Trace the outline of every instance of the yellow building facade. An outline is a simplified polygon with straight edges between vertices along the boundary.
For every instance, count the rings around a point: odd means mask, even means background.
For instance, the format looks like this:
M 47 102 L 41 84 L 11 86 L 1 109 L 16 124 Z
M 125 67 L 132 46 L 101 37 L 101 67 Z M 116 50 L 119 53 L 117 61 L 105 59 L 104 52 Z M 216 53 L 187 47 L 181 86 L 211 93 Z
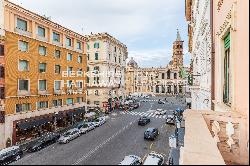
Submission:
M 84 73 L 87 69 L 87 65 L 86 46 L 87 38 L 52 21 L 45 17 L 36 14 L 8 1 L 3 1 L 4 17 L 4 29 L 3 40 L 4 56 L 0 57 L 4 72 L 4 76 L 0 83 L 3 90 L 1 101 L 1 111 L 3 112 L 2 123 L 0 121 L 0 148 L 20 143 L 39 136 L 41 132 L 53 131 L 59 128 L 64 127 L 82 118 L 85 111 L 86 103 L 86 90 L 85 81 L 86 77 Z

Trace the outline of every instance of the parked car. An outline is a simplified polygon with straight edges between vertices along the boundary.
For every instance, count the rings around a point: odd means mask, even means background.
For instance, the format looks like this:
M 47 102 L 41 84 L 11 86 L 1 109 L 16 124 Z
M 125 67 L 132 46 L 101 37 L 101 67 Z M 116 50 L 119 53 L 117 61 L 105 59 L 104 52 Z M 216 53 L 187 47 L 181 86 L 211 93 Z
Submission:
M 128 155 L 130 156 L 125 156 L 125 158 L 118 164 L 121 165 L 141 165 L 142 163 L 141 158 L 137 156 L 133 155 Z
M 158 104 L 165 104 L 165 102 L 159 99 L 158 102 Z
M 144 126 L 149 123 L 150 123 L 150 118 L 146 117 L 141 117 L 138 121 L 138 125 Z
M 95 123 L 93 122 L 88 122 L 85 124 L 89 125 L 90 129 L 89 131 L 95 129 Z
M 166 124 L 176 125 L 175 124 L 175 119 L 176 119 L 174 115 L 168 115 L 166 119 Z
M 101 117 L 97 118 L 97 119 L 93 121 L 94 126 L 97 127 L 101 126 L 102 125 L 106 122 L 106 119 L 104 117 Z
M 26 148 L 27 152 L 35 152 L 40 150 L 48 146 L 57 142 L 60 137 L 61 136 L 57 133 L 49 132 L 51 133 L 47 133 L 44 135 L 39 139 L 33 143 L 31 144 Z
M 152 153 L 149 153 L 145 160 L 143 165 L 163 165 L 164 161 L 164 159 L 163 155 L 159 154 L 155 152 L 150 152 Z
M 81 134 L 85 134 L 90 131 L 94 129 L 96 127 L 92 124 L 88 123 L 84 123 L 81 127 L 80 129 L 79 129 Z
M 157 109 L 155 113 L 157 115 L 165 115 L 167 111 L 162 109 Z
M 155 140 L 159 134 L 159 130 L 156 128 L 148 128 L 144 133 L 144 139 L 149 140 Z
M 21 150 L 19 146 L 14 146 L 0 150 L 0 165 L 5 165 L 10 163 L 14 161 L 19 161 L 17 160 L 21 159 L 22 155 L 23 155 L 23 151 Z
M 59 138 L 58 142 L 60 143 L 64 143 L 64 144 L 68 143 L 74 139 L 80 136 L 80 130 L 76 128 L 75 128 L 73 129 L 72 129 L 66 132 Z

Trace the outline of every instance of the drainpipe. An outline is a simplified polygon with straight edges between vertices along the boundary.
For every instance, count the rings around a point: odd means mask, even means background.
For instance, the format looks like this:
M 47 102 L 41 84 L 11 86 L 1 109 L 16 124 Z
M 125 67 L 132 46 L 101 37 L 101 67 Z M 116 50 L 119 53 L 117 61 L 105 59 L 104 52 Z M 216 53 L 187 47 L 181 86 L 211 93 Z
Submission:
M 211 46 L 212 44 L 211 50 L 212 48 L 211 53 L 211 109 L 214 110 L 214 105 L 213 101 L 215 100 L 215 50 L 214 33 L 213 27 L 214 23 L 213 13 L 214 11 L 213 6 L 214 2 L 213 1 L 215 0 L 210 0 L 210 22 L 211 38 Z

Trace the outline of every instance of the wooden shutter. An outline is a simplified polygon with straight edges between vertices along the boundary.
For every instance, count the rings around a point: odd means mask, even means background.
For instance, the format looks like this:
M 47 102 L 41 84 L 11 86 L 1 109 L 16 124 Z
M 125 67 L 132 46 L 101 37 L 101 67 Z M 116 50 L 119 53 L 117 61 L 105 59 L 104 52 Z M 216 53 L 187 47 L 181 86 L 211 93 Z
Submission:
M 225 49 L 229 49 L 230 47 L 230 33 L 228 33 L 228 34 L 224 39 L 224 47 Z

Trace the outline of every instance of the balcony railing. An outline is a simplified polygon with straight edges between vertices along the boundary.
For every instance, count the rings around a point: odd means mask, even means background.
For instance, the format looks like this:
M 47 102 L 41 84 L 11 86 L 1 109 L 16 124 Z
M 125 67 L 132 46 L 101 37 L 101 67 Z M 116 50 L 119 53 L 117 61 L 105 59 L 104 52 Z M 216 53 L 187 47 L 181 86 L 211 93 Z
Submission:
M 32 35 L 32 33 L 28 31 L 25 31 L 21 29 L 17 28 L 15 28 L 15 32 L 19 33 L 19 34 L 31 37 Z
M 17 92 L 17 95 L 20 96 L 25 96 L 23 97 L 27 96 L 30 96 L 31 94 L 31 92 L 29 91 L 21 90 Z

